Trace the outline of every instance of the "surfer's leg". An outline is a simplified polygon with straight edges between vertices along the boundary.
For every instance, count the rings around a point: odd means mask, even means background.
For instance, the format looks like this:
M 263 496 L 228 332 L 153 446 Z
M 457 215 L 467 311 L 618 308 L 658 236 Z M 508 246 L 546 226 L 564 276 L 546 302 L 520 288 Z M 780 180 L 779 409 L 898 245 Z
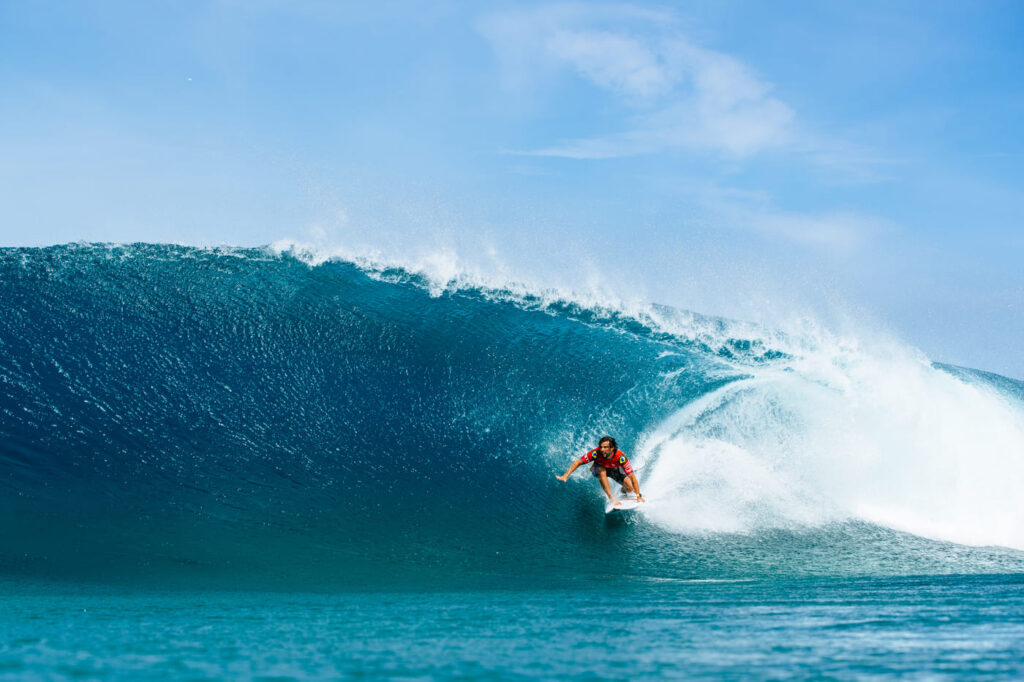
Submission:
M 626 476 L 621 468 L 607 469 L 607 475 L 618 483 L 621 487 L 621 491 L 625 493 L 635 492 L 628 477 Z
M 605 467 L 596 467 L 596 474 L 604 491 L 610 500 L 614 500 L 615 499 L 611 492 L 610 485 L 608 481 L 608 477 L 605 471 Z

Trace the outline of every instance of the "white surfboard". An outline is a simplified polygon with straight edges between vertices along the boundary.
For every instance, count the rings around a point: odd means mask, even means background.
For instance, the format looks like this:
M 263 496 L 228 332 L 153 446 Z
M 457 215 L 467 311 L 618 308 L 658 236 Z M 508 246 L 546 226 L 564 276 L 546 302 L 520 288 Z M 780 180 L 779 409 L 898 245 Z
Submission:
M 634 495 L 630 494 L 618 500 L 618 504 L 617 506 L 613 500 L 606 500 L 605 510 L 606 514 L 616 512 L 626 511 L 635 509 L 643 503 L 636 499 Z

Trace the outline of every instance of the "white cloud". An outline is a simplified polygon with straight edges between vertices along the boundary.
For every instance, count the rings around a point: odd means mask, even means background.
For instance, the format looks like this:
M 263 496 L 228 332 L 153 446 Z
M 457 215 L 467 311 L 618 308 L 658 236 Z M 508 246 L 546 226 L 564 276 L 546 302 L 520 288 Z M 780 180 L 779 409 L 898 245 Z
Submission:
M 575 67 L 579 74 L 598 85 L 618 94 L 647 98 L 669 92 L 674 84 L 672 75 L 655 52 L 642 42 L 633 38 L 605 31 L 579 31 L 558 29 L 546 40 L 546 48 L 553 57 L 567 62 Z
M 522 90 L 532 81 L 548 79 L 568 69 L 631 109 L 621 129 L 596 137 L 565 140 L 527 154 L 581 158 L 604 158 L 652 153 L 675 148 L 703 149 L 743 157 L 788 142 L 793 111 L 771 95 L 772 85 L 760 79 L 748 66 L 728 55 L 696 46 L 681 33 L 677 19 L 663 13 L 643 12 L 618 6 L 593 8 L 571 5 L 558 5 L 531 11 L 495 14 L 480 22 L 481 33 L 490 40 L 500 62 L 505 86 Z

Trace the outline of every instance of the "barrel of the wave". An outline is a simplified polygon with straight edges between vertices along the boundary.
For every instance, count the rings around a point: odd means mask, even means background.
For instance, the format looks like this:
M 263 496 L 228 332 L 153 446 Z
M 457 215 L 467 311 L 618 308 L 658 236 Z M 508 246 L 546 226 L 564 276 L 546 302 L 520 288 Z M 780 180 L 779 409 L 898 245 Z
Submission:
M 402 269 L 375 272 L 346 261 L 317 262 L 257 249 L 208 250 L 140 243 L 132 246 L 80 245 L 39 249 L 0 249 L 0 299 L 11 304 L 0 320 L 0 477 L 9 494 L 1 494 L 0 571 L 104 576 L 240 574 L 350 582 L 409 577 L 453 580 L 500 571 L 541 579 L 589 562 L 605 539 L 565 491 L 551 487 L 548 505 L 524 506 L 516 481 L 549 479 L 552 443 L 579 443 L 579 433 L 609 432 L 629 441 L 688 397 L 661 377 L 688 360 L 642 327 L 626 330 L 616 317 L 569 302 L 543 303 L 515 292 L 467 288 L 449 293 Z M 544 540 L 523 545 L 524 536 Z

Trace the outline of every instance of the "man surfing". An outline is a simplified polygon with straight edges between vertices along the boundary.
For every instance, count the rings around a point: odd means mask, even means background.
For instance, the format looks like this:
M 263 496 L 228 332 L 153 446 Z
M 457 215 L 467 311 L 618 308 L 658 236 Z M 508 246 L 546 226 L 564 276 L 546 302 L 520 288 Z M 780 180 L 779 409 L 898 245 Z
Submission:
M 616 500 L 612 493 L 608 479 L 611 478 L 622 485 L 625 492 L 634 493 L 639 501 L 643 503 L 644 499 L 640 494 L 638 482 L 628 459 L 622 451 L 618 450 L 616 440 L 609 436 L 605 436 L 600 439 L 598 448 L 591 450 L 572 463 L 565 474 L 556 478 L 564 482 L 580 466 L 592 461 L 591 472 L 594 477 L 598 478 L 604 491 L 615 507 L 621 506 L 621 502 Z

